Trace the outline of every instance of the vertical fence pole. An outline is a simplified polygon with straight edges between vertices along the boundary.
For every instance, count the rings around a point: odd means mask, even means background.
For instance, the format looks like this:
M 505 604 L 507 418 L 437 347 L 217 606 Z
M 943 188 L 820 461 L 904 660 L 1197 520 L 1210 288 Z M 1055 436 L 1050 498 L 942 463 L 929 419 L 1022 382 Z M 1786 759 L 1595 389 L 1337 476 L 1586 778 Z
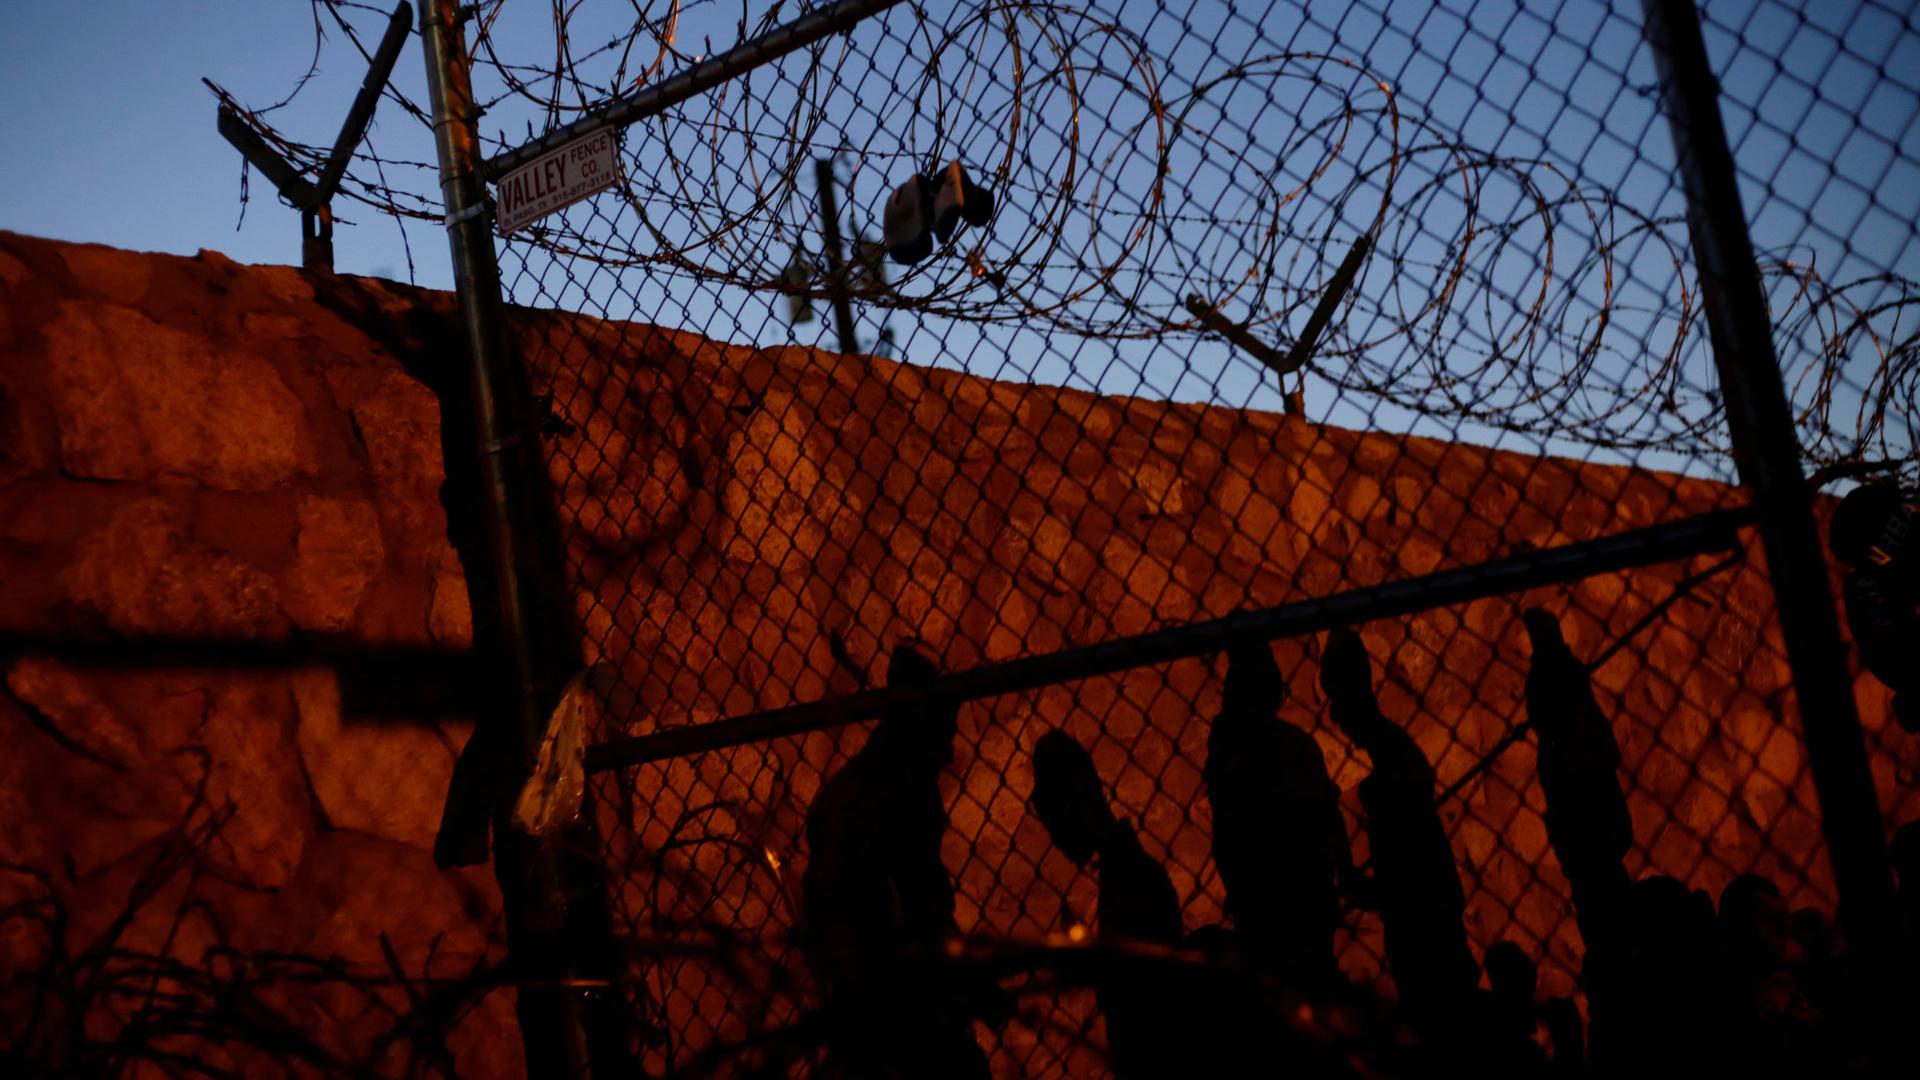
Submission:
M 332 241 L 332 219 L 330 203 L 322 202 L 318 206 L 302 211 L 301 217 L 302 235 L 302 265 L 305 270 L 333 273 L 334 268 L 334 257 Z
M 528 1076 L 582 1078 L 623 1044 L 608 1021 L 613 1010 L 582 998 L 582 969 L 612 966 L 602 891 L 589 868 L 597 869 L 598 846 L 544 842 L 524 836 L 507 823 L 514 794 L 527 776 L 564 680 L 579 667 L 579 638 L 561 571 L 557 523 L 535 423 L 530 380 L 507 330 L 489 209 L 481 177 L 468 59 L 457 0 L 425 0 L 420 21 L 449 241 L 464 337 L 468 348 L 467 380 L 478 465 L 478 515 L 486 573 L 472 583 L 477 644 L 491 658 L 497 693 L 480 696 L 499 705 L 477 718 L 490 737 L 495 871 L 501 887 Z
M 848 291 L 849 275 L 839 226 L 834 159 L 830 156 L 816 160 L 816 183 L 823 230 L 823 244 L 832 292 L 832 301 L 840 352 L 850 355 L 857 354 L 859 349 Z
M 1766 302 L 1736 182 L 1735 168 L 1718 104 L 1718 84 L 1709 65 L 1694 0 L 1643 0 L 1643 9 L 1689 209 L 1689 225 L 1734 456 L 1741 480 L 1752 492 L 1799 709 L 1828 851 L 1839 892 L 1841 922 L 1856 955 L 1873 956 L 1894 944 L 1894 900 L 1880 808 L 1870 772 L 1824 557 L 1812 512 L 1811 490 L 1801 469 L 1800 449 L 1773 342 Z

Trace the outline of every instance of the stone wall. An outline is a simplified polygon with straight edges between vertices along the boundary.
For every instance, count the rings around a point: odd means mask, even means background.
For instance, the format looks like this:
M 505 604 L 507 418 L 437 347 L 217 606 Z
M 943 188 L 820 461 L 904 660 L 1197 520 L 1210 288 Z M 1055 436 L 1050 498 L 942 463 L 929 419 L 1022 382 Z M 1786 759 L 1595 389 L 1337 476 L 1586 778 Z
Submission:
M 125 933 L 128 946 L 198 960 L 211 942 L 332 957 L 358 972 L 389 972 L 383 937 L 408 975 L 452 978 L 501 951 L 497 892 L 487 871 L 437 872 L 428 854 L 454 752 L 467 733 L 457 694 L 471 634 L 461 562 L 443 512 L 439 386 L 457 362 L 448 297 L 392 284 L 0 236 L 0 746 L 0 860 L 39 872 L 0 875 L 8 898 L 51 887 L 70 909 L 69 942 L 92 941 L 184 821 L 225 823 Z M 1319 425 L 1296 418 L 1111 399 L 797 348 L 750 350 L 671 331 L 525 312 L 516 321 L 538 382 L 576 431 L 548 443 L 588 649 L 629 691 L 607 724 L 626 734 L 851 690 L 876 680 L 895 641 L 918 639 L 953 669 L 1567 542 L 1725 504 L 1733 493 L 1704 481 Z M 1662 566 L 1365 626 L 1388 715 L 1407 726 L 1447 786 L 1469 775 L 1512 729 L 1526 657 L 1516 613 L 1535 603 L 1559 612 L 1581 657 L 1624 643 L 1594 677 L 1621 741 L 1637 843 L 1631 866 L 1713 890 L 1742 870 L 1774 875 L 1797 904 L 1831 905 L 1831 882 L 1758 552 L 1635 630 L 1695 564 Z M 1200 659 L 967 707 L 950 779 L 947 853 L 964 928 L 1033 937 L 1092 911 L 1092 881 L 1053 850 L 1027 810 L 1026 750 L 1041 731 L 1062 725 L 1089 745 L 1117 801 L 1180 888 L 1190 929 L 1222 917 L 1199 775 L 1220 672 Z M 636 931 L 715 916 L 779 949 L 806 860 L 801 826 L 818 784 L 865 738 L 860 726 L 645 768 L 600 782 L 623 915 Z M 1542 824 L 1531 744 L 1522 739 L 1445 805 L 1477 947 L 1511 936 L 1542 959 L 1548 990 L 1567 991 L 1580 947 Z M 1315 682 L 1317 642 L 1276 646 L 1290 689 L 1285 719 L 1315 733 L 1346 799 L 1357 857 L 1366 855 L 1354 789 L 1368 762 L 1327 724 Z M 685 960 L 646 972 L 669 1026 L 725 1031 L 743 1007 L 713 966 Z M 1877 779 L 1897 821 L 1914 815 L 1915 744 L 1887 723 L 1885 690 L 1866 678 L 1858 684 Z M 509 993 L 487 995 L 449 1041 L 462 1075 L 519 1072 Z M 314 1034 L 344 1054 L 365 1052 L 384 1021 L 363 992 L 302 1002 Z M 1045 1032 L 1008 1031 L 1000 1071 L 1042 1073 L 1069 1059 Z M 1378 921 L 1362 913 L 1343 941 L 1352 974 L 1379 975 Z M 45 940 L 9 931 L 7 967 L 44 955 Z
M 75 953 L 98 941 L 181 830 L 225 819 L 117 937 L 119 948 L 200 963 L 214 942 L 341 963 L 357 975 L 391 975 L 382 934 L 408 977 L 452 978 L 501 953 L 498 892 L 487 869 L 440 873 L 428 854 L 452 763 L 471 721 L 424 712 L 378 686 L 344 687 L 360 711 L 343 710 L 341 676 L 385 657 L 426 669 L 458 669 L 471 642 L 465 580 L 440 507 L 443 454 L 433 368 L 456 362 L 432 327 L 448 317 L 449 298 L 375 283 L 239 266 L 212 252 L 190 260 L 0 235 L 0 638 L 5 644 L 0 743 L 0 860 L 41 873 L 0 876 L 6 902 L 52 887 L 68 914 L 67 945 Z M 402 999 L 341 984 L 285 1004 L 315 1039 L 348 1062 L 365 1053 Z M 456 1029 L 449 1045 L 463 1075 L 520 1073 L 510 994 L 492 994 Z M 0 968 L 15 972 L 45 957 L 49 942 L 15 922 Z

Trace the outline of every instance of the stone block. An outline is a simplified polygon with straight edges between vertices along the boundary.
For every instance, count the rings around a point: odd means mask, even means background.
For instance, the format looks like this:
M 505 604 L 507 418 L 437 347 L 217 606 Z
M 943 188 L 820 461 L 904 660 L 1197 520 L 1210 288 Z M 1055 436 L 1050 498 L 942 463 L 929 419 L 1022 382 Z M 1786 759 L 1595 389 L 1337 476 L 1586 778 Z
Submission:
M 73 476 L 105 480 L 174 480 L 239 491 L 259 491 L 311 472 L 313 465 L 303 405 L 267 359 L 241 351 L 216 349 L 207 337 L 188 334 L 126 307 L 63 300 L 43 330 L 63 467 Z
M 294 560 L 282 579 L 282 607 L 298 626 L 308 630 L 338 632 L 351 626 L 363 596 L 383 565 L 385 554 L 378 515 L 372 503 L 364 499 L 304 495 L 297 504 L 298 526 Z
M 189 537 L 185 510 L 178 501 L 156 497 L 134 501 L 115 511 L 105 525 L 83 538 L 60 579 L 72 602 L 98 615 L 110 628 L 124 634 L 147 634 L 178 637 L 257 638 L 276 632 L 279 622 L 279 591 L 273 578 L 257 568 L 213 550 Z
M 316 804 L 331 828 L 355 831 L 430 850 L 452 773 L 455 750 L 436 725 L 406 718 L 342 718 L 338 685 L 332 671 L 316 669 L 296 673 L 291 681 L 298 712 L 297 742 L 300 758 Z

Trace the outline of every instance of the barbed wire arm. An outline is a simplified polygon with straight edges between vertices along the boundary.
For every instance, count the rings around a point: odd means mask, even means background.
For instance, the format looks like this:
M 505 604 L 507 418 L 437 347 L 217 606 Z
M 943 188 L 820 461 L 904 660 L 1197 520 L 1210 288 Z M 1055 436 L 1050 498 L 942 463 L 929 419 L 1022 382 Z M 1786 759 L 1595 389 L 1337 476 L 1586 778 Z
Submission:
M 391 15 L 387 29 L 372 59 L 369 70 L 344 122 L 316 185 L 318 197 L 323 201 L 329 199 L 337 188 L 355 149 L 364 137 L 400 52 L 406 43 L 412 27 L 413 9 L 408 0 L 400 0 Z
M 400 0 L 367 74 L 316 181 L 305 180 L 301 170 L 272 148 L 234 108 L 223 102 L 218 111 L 217 130 L 245 159 L 269 179 L 296 210 L 309 211 L 330 200 L 337 190 L 355 150 L 363 138 L 398 57 L 407 40 L 412 25 L 412 8 L 408 0 Z
M 300 171 L 277 152 L 233 109 L 223 105 L 218 110 L 217 128 L 220 134 L 241 153 L 248 163 L 261 172 L 296 209 L 305 210 L 319 203 L 318 189 L 301 175 Z
M 578 120 L 555 129 L 519 147 L 485 160 L 478 169 L 485 180 L 494 180 L 549 151 L 597 130 L 622 128 L 655 115 L 672 106 L 725 83 L 747 71 L 851 27 L 866 18 L 899 4 L 902 0 L 841 0 L 702 62 L 685 71 L 629 97 L 614 100 Z

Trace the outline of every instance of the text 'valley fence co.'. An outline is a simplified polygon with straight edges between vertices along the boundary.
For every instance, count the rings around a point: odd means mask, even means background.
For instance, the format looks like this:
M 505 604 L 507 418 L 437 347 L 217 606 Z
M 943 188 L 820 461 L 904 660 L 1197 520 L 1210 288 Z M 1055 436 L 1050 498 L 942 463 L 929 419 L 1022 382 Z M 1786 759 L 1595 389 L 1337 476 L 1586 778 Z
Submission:
M 600 130 L 539 157 L 501 178 L 497 186 L 497 230 L 503 236 L 613 185 L 618 177 L 616 138 L 612 132 Z

